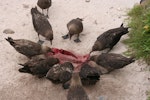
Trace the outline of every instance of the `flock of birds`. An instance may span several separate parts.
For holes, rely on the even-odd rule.
[[[62,83],[62,85],[64,89],[69,89],[67,97],[67,100],[89,100],[89,98],[85,91],[83,87],[83,85],[92,85],[97,84],[95,83],[99,81],[101,75],[106,74],[116,69],[119,69],[135,61],[133,57],[129,58],[122,56],[123,55],[113,53],[109,53],[109,52],[119,41],[121,37],[122,36],[128,33],[128,27],[124,27],[122,23],[121,26],[117,28],[111,29],[105,32],[98,37],[93,46],[85,62],[80,65],[80,70],[76,71],[73,63],[68,61],[61,63],[59,57],[56,58],[52,56],[48,56],[48,52],[54,55],[57,53],[53,51],[53,49],[47,46],[42,45],[43,41],[39,38],[39,42],[37,43],[29,40],[23,39],[13,39],[9,37],[5,39],[10,43],[10,45],[14,47],[16,51],[24,55],[30,59],[27,62],[23,64],[18,64],[24,67],[19,69],[19,72],[30,73],[30,74],[38,76],[40,78],[45,77],[50,80],[55,84]],[[53,35],[53,31],[51,26],[47,18],[48,16],[48,10],[51,5],[51,0],[38,0],[37,5],[41,8],[43,13],[43,9],[47,9],[47,14],[46,16],[38,11],[36,7],[31,9],[31,12],[33,24],[35,30],[38,34],[38,38],[40,34],[41,35],[47,39],[52,45]],[[76,42],[81,42],[79,38],[80,33],[83,31],[83,22],[82,24],[83,19],[79,18],[77,18],[72,20],[67,24],[68,32],[69,33],[64,36],[62,36],[63,39],[67,39],[72,37],[73,35],[77,35],[77,39],[73,40]],[[91,53],[95,51],[100,51],[105,49],[109,50],[105,53],[101,53],[100,55],[96,55],[90,56]],[[103,68],[106,72],[102,72],[101,68]]]

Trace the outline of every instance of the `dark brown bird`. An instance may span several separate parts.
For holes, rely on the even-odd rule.
[[[83,19],[79,18],[78,18],[71,20],[67,25],[67,27],[69,31],[67,35],[61,37],[64,39],[66,39],[70,37],[70,40],[73,35],[77,35],[77,39],[73,40],[76,42],[81,42],[79,38],[80,33],[83,31],[83,24],[82,23]]]
[[[79,74],[80,73],[73,73],[71,80],[71,84],[68,92],[67,99],[68,100],[89,100],[89,98],[86,92],[82,86],[81,80]]]
[[[56,64],[59,63],[59,60],[56,58],[49,57],[47,58],[40,56],[42,57],[37,57],[37,56],[31,59],[27,62],[24,64],[19,64],[23,66],[24,67],[19,69],[20,72],[29,73],[33,75],[37,75],[39,78],[44,77],[51,67]]]
[[[32,74],[31,70],[30,72],[30,67],[35,66],[38,62],[46,59],[47,58],[46,55],[42,54],[41,55],[37,55],[32,57],[30,60],[23,64],[18,64],[24,67],[22,68],[21,69],[20,67],[19,72],[29,73]]]
[[[72,71],[73,73],[74,68],[72,64],[73,63],[68,62],[66,62],[60,65],[61,64],[58,64],[53,66],[48,72],[46,76],[46,78],[50,80],[54,83],[63,83],[63,84],[70,80],[72,76]]]
[[[29,58],[30,58],[36,55],[48,53],[46,52],[52,52],[51,48],[50,48],[46,46],[41,45],[37,43],[33,42],[29,40],[23,39],[18,39],[14,40],[10,37],[6,38],[6,39],[10,44],[11,45],[15,48],[16,51],[28,57]]]
[[[82,84],[85,85],[95,85],[97,81],[98,82],[100,78],[101,73],[102,75],[101,70],[97,64],[93,61],[89,61],[84,63],[81,65],[81,68],[79,73],[81,80]],[[66,89],[68,89],[70,86],[71,81],[70,80],[68,81],[64,84],[63,83],[63,88]]]
[[[141,4],[146,1],[149,1],[147,0],[140,0],[140,4]]]
[[[47,18],[37,10],[36,6],[35,8],[32,8],[31,10],[33,25],[35,30],[38,34],[38,38],[40,34],[41,35],[47,39],[45,40],[49,40],[52,45],[53,35],[53,31],[51,26]],[[39,43],[43,43],[44,42],[40,40],[40,39],[39,37]]]
[[[49,8],[50,7],[52,3],[51,0],[38,0],[37,5],[42,9],[42,13],[43,13],[43,9],[47,9],[47,17],[50,17],[48,16]]]
[[[91,52],[95,51],[99,51],[103,50],[107,48],[109,48],[108,52],[117,44],[121,37],[121,36],[126,34],[130,31],[128,31],[128,27],[124,27],[122,23],[121,26],[118,28],[111,29],[105,32],[98,37],[94,44],[92,48],[92,51]]]
[[[149,5],[149,0],[141,0],[140,3],[140,4],[145,10]]]
[[[103,53],[100,55],[95,55],[90,57],[90,61],[91,60],[95,62],[99,65],[105,68],[106,70],[107,68],[108,73],[116,69],[118,69],[122,68],[127,65],[135,61],[133,58],[134,57],[128,58],[123,56],[119,54],[109,53]]]
[[[91,66],[87,63],[86,63],[82,65],[81,69],[79,75],[80,73],[81,80],[83,85],[95,85],[98,80],[99,82],[101,72],[94,66]]]

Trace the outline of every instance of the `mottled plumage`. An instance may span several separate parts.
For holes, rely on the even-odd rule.
[[[67,99],[68,100],[89,100],[89,98],[86,92],[82,86],[81,80],[79,74],[80,73],[73,73],[71,80],[71,84],[68,92]]]
[[[53,31],[51,26],[47,18],[37,10],[36,6],[35,8],[32,8],[31,10],[33,25],[35,30],[38,34],[38,38],[40,34],[41,35],[47,39],[45,40],[49,40],[51,43],[52,45],[53,35]],[[39,39],[40,41],[40,38]]]
[[[103,50],[107,48],[109,48],[108,52],[117,44],[121,37],[123,35],[128,33],[128,27],[123,27],[123,24],[118,28],[111,29],[105,32],[98,37],[94,44],[92,48],[92,51],[99,51]]]
[[[79,38],[80,33],[84,30],[83,29],[82,19],[78,18],[71,20],[67,25],[68,31],[69,31],[67,35],[63,36],[61,36],[65,39],[69,38],[70,36],[70,40],[73,35],[77,35],[77,39],[73,40],[76,42],[81,42]]]
[[[66,63],[54,65],[48,72],[46,76],[46,78],[47,78],[53,82],[54,83],[63,83],[63,84],[69,80],[71,79],[73,70],[74,68],[72,64],[73,63],[68,62],[64,62]]]
[[[42,13],[43,13],[43,9],[47,9],[47,16],[48,18],[48,14],[49,8],[52,4],[51,0],[38,0],[37,5],[42,9]]]
[[[33,56],[46,53],[48,52],[52,52],[51,48],[50,48],[46,46],[41,45],[37,43],[33,42],[29,40],[23,39],[15,39],[15,40],[10,37],[6,38],[6,40],[14,47],[16,51],[30,58]]]
[[[123,56],[119,54],[109,53],[103,53],[100,55],[96,55],[91,57],[90,60],[94,61],[95,62],[99,65],[103,67],[109,71],[107,72],[110,72],[116,69],[118,69],[122,68],[127,65],[135,61],[133,58],[134,57],[128,58]]]
[[[32,75],[37,75],[38,77],[42,77],[46,75],[46,74],[52,66],[60,62],[59,61],[57,58],[54,58],[50,57],[46,58],[41,56],[42,57],[35,57],[31,59],[27,62],[24,64],[19,64],[25,67],[19,69],[20,72],[24,72],[34,74]]]
[[[86,63],[82,65],[81,69],[79,75],[80,73],[81,80],[83,85],[92,85],[96,84],[97,81],[99,81],[101,72],[95,67],[93,66],[91,66],[87,63]]]

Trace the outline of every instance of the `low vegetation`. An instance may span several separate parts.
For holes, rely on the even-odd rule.
[[[128,52],[127,50],[126,54],[134,56],[138,59],[142,59],[148,63],[146,64],[150,64],[150,2],[149,2],[147,3],[145,4],[147,5],[135,5],[128,13],[129,18],[128,19],[128,26],[129,26],[131,30],[130,29],[129,37],[128,39],[124,41],[129,47]]]
[[[140,5],[136,5],[128,12],[128,16],[129,16],[127,20],[128,20],[128,25],[130,28],[131,29],[129,34],[129,38],[124,41],[124,43],[126,43],[129,47],[128,51],[126,53],[127,55],[134,56],[138,59],[143,59],[146,63],[150,65],[150,0],[146,0],[148,1],[143,5],[142,4]],[[150,93],[149,90],[147,94],[148,96],[147,100],[150,100]]]

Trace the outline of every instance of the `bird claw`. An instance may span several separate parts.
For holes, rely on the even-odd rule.
[[[67,35],[62,36],[63,39],[68,39],[69,37],[68,33]]]
[[[37,43],[42,45],[44,42],[45,41],[39,40]]]
[[[81,42],[79,38],[78,38],[73,41],[77,43]]]

